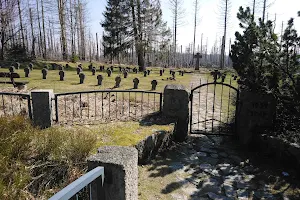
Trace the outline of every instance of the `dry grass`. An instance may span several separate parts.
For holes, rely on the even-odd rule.
[[[140,126],[138,122],[126,122],[110,123],[94,126],[67,126],[63,127],[59,126],[54,127],[44,130],[40,130],[32,126],[27,120],[22,117],[15,117],[13,118],[0,118],[0,199],[44,199],[49,197],[55,193],[60,189],[73,181],[86,172],[86,168],[85,161],[86,157],[96,152],[97,148],[104,145],[109,145],[132,146],[142,139],[158,130],[172,131],[172,125],[160,126]]]

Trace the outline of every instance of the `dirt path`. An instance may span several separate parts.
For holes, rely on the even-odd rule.
[[[192,130],[200,130],[210,132],[214,129],[218,128],[220,124],[219,121],[213,120],[210,119],[216,119],[222,121],[222,116],[220,116],[221,106],[220,98],[218,97],[222,94],[217,94],[217,92],[214,96],[214,90],[213,86],[205,86],[198,89],[193,92],[193,99],[192,103],[191,103],[193,107],[192,118]],[[191,81],[191,86],[194,88],[198,86],[207,82],[207,80],[206,76],[199,74],[201,75],[194,75],[192,80]]]

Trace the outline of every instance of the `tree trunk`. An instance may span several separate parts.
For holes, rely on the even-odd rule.
[[[65,12],[65,1],[63,0],[57,0],[58,2],[58,9],[60,25],[61,33],[61,42],[62,54],[63,60],[67,60],[68,59],[67,50],[67,42],[66,35]]]
[[[43,0],[41,0],[42,16],[42,20],[43,36],[43,49],[44,47],[43,58],[46,59],[47,59],[47,51],[46,36],[45,25],[44,10],[44,5]]]
[[[33,21],[32,10],[33,9],[29,8],[30,20],[31,29],[32,43],[31,55],[32,59],[35,59],[36,58],[35,51],[35,38],[34,34]]]
[[[24,49],[25,47],[25,40],[23,27],[22,14],[21,13],[20,0],[17,1],[18,5],[19,17],[20,23],[20,27],[21,35],[22,45]]]

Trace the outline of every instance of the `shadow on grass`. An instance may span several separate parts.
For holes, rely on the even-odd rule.
[[[162,112],[156,112],[147,115],[140,120],[140,126],[144,126],[161,125],[168,125],[176,122],[176,118],[173,118],[165,116]]]

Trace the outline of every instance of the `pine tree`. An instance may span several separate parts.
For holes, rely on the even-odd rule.
[[[104,29],[103,41],[104,51],[104,56],[110,56],[110,61],[113,62],[113,60],[123,52],[130,47],[129,30],[129,8],[126,0],[108,0],[106,10],[103,14],[105,18],[101,25]]]

